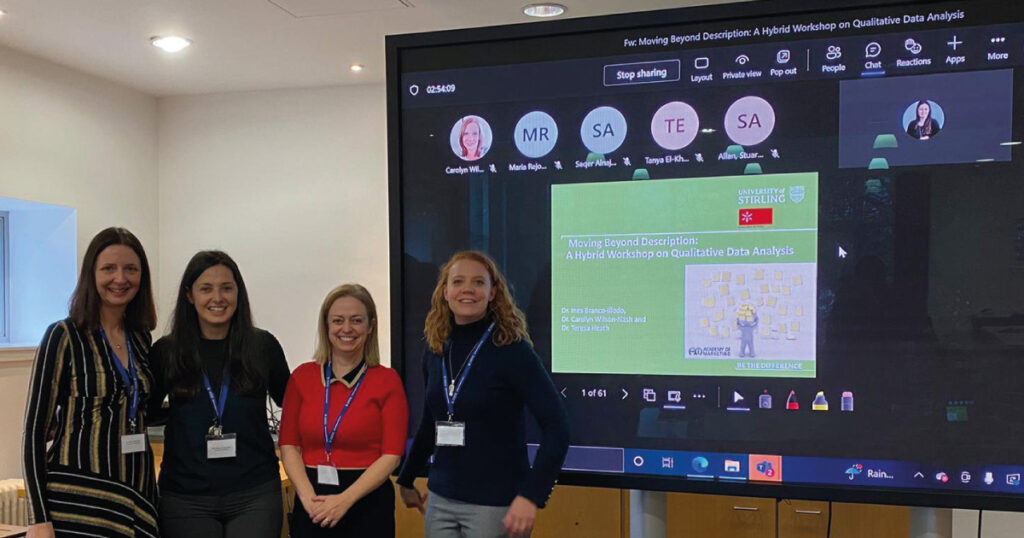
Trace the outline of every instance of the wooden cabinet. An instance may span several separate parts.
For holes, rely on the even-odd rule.
[[[778,531],[778,538],[824,538],[828,537],[829,513],[829,503],[821,501],[804,501],[787,499],[780,501],[777,505]]]
[[[621,538],[629,536],[629,490],[563,486],[557,486],[545,509],[539,511],[534,531],[530,538],[553,538],[576,537],[599,538]]]
[[[825,538],[829,536],[829,502],[785,500],[677,493],[668,493],[666,501],[666,538]],[[580,537],[593,538],[629,538],[629,494],[628,490],[557,486],[547,508],[539,512],[532,538]],[[842,503],[832,503],[831,538],[905,538],[909,533],[909,509],[905,507]],[[423,538],[423,518],[417,511],[408,509],[396,498],[397,538]],[[419,479],[416,485],[425,491],[425,479]]]
[[[910,534],[909,523],[910,513],[907,507],[864,504],[840,503],[832,503],[832,538],[859,538],[863,537],[882,538],[904,538]]]
[[[628,538],[628,491],[615,489],[557,486],[545,509],[539,511],[532,538],[552,538],[575,537],[598,538]],[[423,518],[418,511],[405,508],[400,499],[396,497],[396,538],[420,538],[424,537]],[[417,479],[416,484],[423,492],[426,488],[426,479]]]
[[[776,520],[776,503],[774,499],[770,499],[677,493],[667,494],[666,510],[666,538],[775,538]]]
[[[666,538],[824,538],[828,536],[829,506],[828,502],[769,499],[678,493],[668,493],[666,501]],[[557,486],[547,507],[539,512],[532,538],[580,537],[593,538],[629,538],[629,490],[564,486]],[[833,503],[831,510],[831,538],[905,538],[909,533],[909,509],[905,507],[844,503]],[[423,538],[423,517],[418,511],[405,508],[396,493],[396,521],[398,538]],[[294,491],[282,470],[283,499],[287,513],[293,501]],[[163,444],[155,441],[152,445],[158,471],[163,452]],[[426,491],[426,479],[418,479],[416,484],[422,491]],[[287,522],[281,536],[287,536]]]
[[[666,518],[667,538],[826,538],[829,534],[829,503],[816,501],[782,500],[673,493],[667,494],[667,511]],[[909,509],[905,507],[842,503],[832,503],[831,538],[905,538],[909,533]]]
[[[398,492],[398,487],[396,483],[395,487],[396,503],[396,538],[424,538],[424,519],[418,510],[406,508]],[[418,478],[415,482],[416,487],[422,492],[426,491],[426,478]]]

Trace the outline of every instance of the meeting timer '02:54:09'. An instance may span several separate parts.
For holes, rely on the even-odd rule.
[[[456,86],[453,82],[448,84],[442,84],[430,85],[426,86],[426,92],[429,94],[454,93],[456,89]]]

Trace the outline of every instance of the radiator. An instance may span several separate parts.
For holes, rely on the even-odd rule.
[[[23,526],[27,525],[27,511],[28,507],[24,492],[24,482],[20,479],[5,479],[0,481],[0,524],[15,525]]]

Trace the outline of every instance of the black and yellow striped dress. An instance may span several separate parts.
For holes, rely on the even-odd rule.
[[[148,445],[145,452],[121,454],[120,437],[128,431],[129,390],[113,364],[116,359],[99,330],[82,330],[68,319],[49,326],[38,350],[33,367],[26,413],[23,459],[26,488],[33,523],[52,522],[57,536],[158,537],[156,518],[156,487],[152,452]],[[129,333],[139,379],[139,402],[138,431],[145,431],[145,411],[152,380],[147,358],[151,341],[149,334]],[[47,449],[47,440],[52,438],[52,444]]]

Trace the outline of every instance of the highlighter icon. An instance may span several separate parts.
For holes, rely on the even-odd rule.
[[[815,398],[812,404],[812,410],[817,411],[828,411],[829,405],[824,393],[824,391],[818,391]]]

